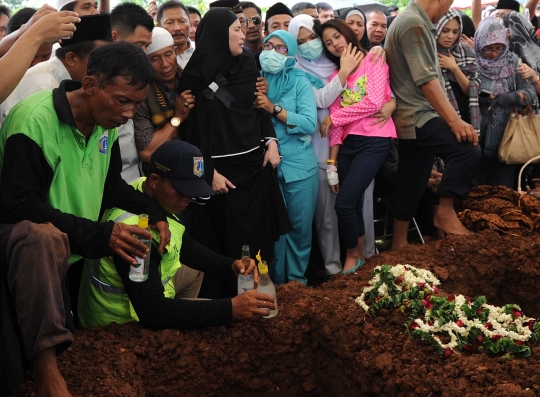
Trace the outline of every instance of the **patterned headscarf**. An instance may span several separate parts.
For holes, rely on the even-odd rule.
[[[469,79],[469,112],[471,123],[476,131],[479,135],[481,120],[478,102],[479,88],[479,68],[476,62],[474,53],[467,45],[463,45],[460,41],[463,27],[461,17],[454,9],[450,8],[448,12],[439,19],[435,26],[438,39],[447,23],[455,19],[459,22],[459,33],[453,45],[449,50],[438,47],[438,51],[447,55],[450,51],[461,70]],[[451,71],[442,68],[443,77],[445,81],[445,89],[449,100],[455,110],[459,113],[458,104],[451,86],[450,81],[457,82],[457,80]]]
[[[512,60],[512,56],[508,49],[509,45],[505,28],[501,24],[495,17],[486,17],[479,25],[475,35],[474,45],[477,61],[480,67],[480,73],[491,80],[491,84],[489,90],[492,94],[497,95],[506,92],[512,92],[516,90],[515,72]],[[503,44],[505,47],[504,51],[495,59],[491,60],[486,58],[481,54],[484,47],[493,44]],[[503,118],[504,110],[501,106],[496,106],[494,112],[494,119],[498,124]]]
[[[526,17],[520,13],[513,11],[508,16],[508,26],[515,53],[526,63],[538,73],[540,72],[540,42],[530,21],[528,21]]]
[[[500,83],[497,83],[502,79],[509,78],[513,81],[515,77],[510,54],[508,49],[509,45],[505,28],[500,23],[498,19],[494,17],[486,17],[479,25],[475,35],[474,44],[477,62],[480,67],[480,73],[494,80],[494,86],[490,87],[493,94],[498,94],[505,91]],[[505,47],[504,51],[494,60],[487,59],[481,54],[484,47],[493,44],[503,44]],[[511,91],[515,91],[515,83],[513,83],[513,87]]]

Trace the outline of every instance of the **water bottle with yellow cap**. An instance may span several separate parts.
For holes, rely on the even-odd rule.
[[[278,311],[277,297],[275,287],[269,275],[268,270],[268,266],[265,260],[259,260],[258,266],[259,274],[259,278],[258,293],[265,293],[273,297],[274,299],[275,310],[265,309],[269,311],[269,315],[264,318],[271,318],[277,315]]]
[[[138,282],[142,282],[148,279],[149,269],[150,255],[151,243],[151,239],[146,239],[140,236],[136,236],[139,240],[145,244],[149,249],[146,255],[146,258],[135,257],[137,264],[131,265],[129,273],[129,277],[131,281]],[[141,214],[139,217],[138,226],[143,229],[148,230],[149,222],[149,216],[146,214]]]

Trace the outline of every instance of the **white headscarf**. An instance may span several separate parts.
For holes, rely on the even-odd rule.
[[[324,52],[321,57],[315,60],[309,60],[301,56],[299,51],[296,56],[297,62],[297,67],[314,75],[322,79],[326,84],[337,68],[335,64],[328,60]],[[300,14],[291,20],[288,28],[288,32],[293,35],[294,38],[297,39],[300,28],[303,27],[314,33],[313,29],[314,21],[311,16],[304,14]]]

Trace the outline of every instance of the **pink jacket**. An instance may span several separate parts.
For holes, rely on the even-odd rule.
[[[392,118],[381,128],[377,125],[369,125],[378,119],[372,116],[381,109],[383,104],[390,100],[391,94],[388,65],[381,66],[380,61],[375,64],[366,56],[359,67],[347,80],[347,88],[329,107],[332,126],[329,132],[329,138],[330,146],[341,144],[348,134],[378,137],[397,138],[396,131]],[[332,77],[336,76],[337,70]]]

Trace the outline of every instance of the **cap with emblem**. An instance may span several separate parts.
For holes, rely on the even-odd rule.
[[[166,29],[159,27],[154,27],[152,31],[152,40],[151,44],[147,48],[147,54],[149,55],[166,47],[174,46],[174,41],[172,35]]]
[[[62,39],[60,46],[65,47],[73,44],[77,44],[82,42],[98,40],[107,41],[111,41],[111,32],[110,15],[98,14],[96,15],[80,16],[80,23],[75,23],[76,29],[71,38],[67,39]]]
[[[155,150],[151,157],[147,174],[154,173],[168,178],[178,192],[189,197],[204,197],[214,195],[214,191],[212,189],[204,179],[204,160],[201,152],[197,147],[185,142],[178,140],[172,140],[163,144]]]

